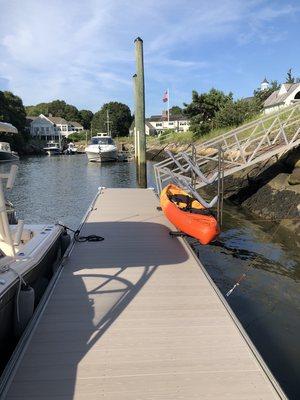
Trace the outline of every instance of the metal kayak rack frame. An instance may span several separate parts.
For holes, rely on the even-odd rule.
[[[269,159],[274,156],[280,156],[300,144],[300,102],[288,107],[284,108],[278,112],[271,114],[232,130],[215,138],[196,145],[189,145],[187,149],[176,154],[165,149],[168,158],[155,164],[154,169],[157,188],[159,193],[168,183],[173,182],[191,194],[206,207],[210,208],[217,204],[221,207],[223,190],[223,178],[251,166]],[[218,193],[211,201],[207,201],[199,194],[198,189],[217,182]]]

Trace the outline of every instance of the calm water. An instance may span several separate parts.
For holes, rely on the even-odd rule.
[[[201,246],[191,239],[192,246],[201,259],[213,279],[224,294],[230,289],[243,272],[247,272],[246,278],[228,299],[230,304],[277,379],[291,399],[300,399],[300,345],[299,341],[300,323],[300,253],[291,235],[269,224],[263,225],[251,220],[252,217],[233,207],[226,205],[223,231],[215,245]],[[15,205],[19,217],[30,223],[61,221],[70,226],[76,228],[96,193],[98,186],[113,187],[136,187],[134,163],[115,163],[99,165],[88,164],[84,155],[77,156],[45,157],[32,157],[20,161],[20,168],[15,187],[8,197]],[[154,186],[151,166],[150,165],[148,185]]]

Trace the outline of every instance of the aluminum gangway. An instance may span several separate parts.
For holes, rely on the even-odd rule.
[[[220,177],[220,172],[225,177],[251,166],[269,159],[274,156],[280,156],[300,144],[300,104],[296,103],[290,107],[283,109],[275,114],[271,114],[232,130],[213,139],[195,145],[191,144],[185,151],[174,154],[167,150],[168,157],[164,160],[155,164],[154,168],[157,187],[160,192],[170,181],[174,181],[200,199],[197,193],[197,189],[216,182]],[[215,197],[211,202],[205,205],[212,206],[217,202]],[[223,162],[220,170],[220,158]]]

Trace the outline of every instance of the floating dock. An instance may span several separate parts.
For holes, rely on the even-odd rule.
[[[184,239],[169,237],[169,230],[173,228],[157,208],[159,202],[152,189],[101,189],[96,198],[82,225],[81,235],[98,234],[106,239],[102,242],[75,243],[67,258],[48,299],[21,353],[2,398],[13,400],[71,400],[103,399],[120,400],[174,400],[211,399],[262,400],[286,398],[282,391],[211,279]]]

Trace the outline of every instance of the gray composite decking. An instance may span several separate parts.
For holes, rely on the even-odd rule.
[[[234,319],[219,296],[214,286],[184,240],[170,237],[168,233],[170,225],[158,209],[158,201],[153,191],[148,189],[102,189],[84,223],[81,234],[97,234],[105,237],[105,241],[94,243],[76,243],[67,261],[16,371],[6,398],[11,400],[24,399],[32,400],[135,399],[151,400],[204,399],[259,399],[263,400],[285,398],[275,380],[265,371],[256,353],[252,351]]]

